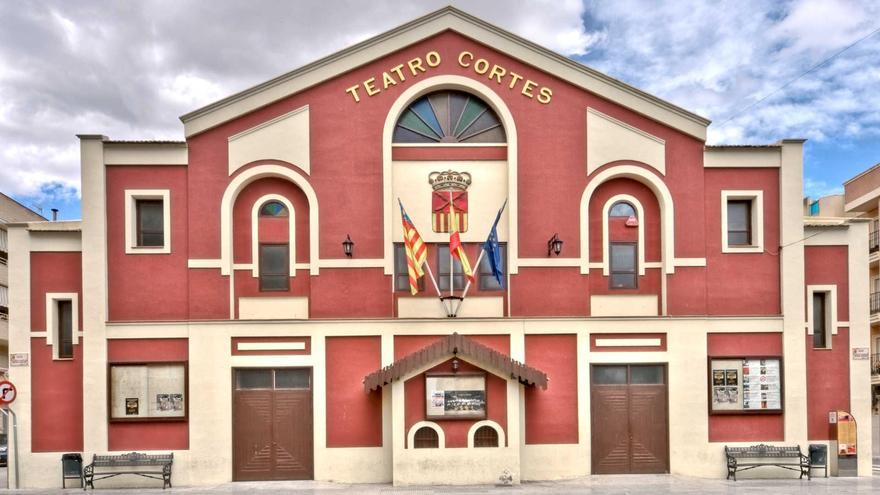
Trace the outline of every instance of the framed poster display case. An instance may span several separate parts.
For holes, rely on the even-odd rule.
[[[486,374],[479,372],[461,372],[457,373],[426,373],[425,377],[426,405],[426,420],[453,420],[457,419],[480,420],[486,418]]]
[[[780,356],[713,356],[708,359],[709,374],[708,379],[709,414],[779,414],[783,413],[784,383],[783,362]]]
[[[149,363],[108,363],[108,417],[110,422],[159,421],[186,421],[188,417],[188,371],[186,362],[153,362]]]

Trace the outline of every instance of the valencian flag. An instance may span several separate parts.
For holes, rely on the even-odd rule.
[[[467,191],[451,189],[446,189],[442,190],[434,190],[432,196],[432,227],[434,232],[443,233],[456,231],[465,233],[468,229],[468,198]]]
[[[450,236],[449,249],[452,256],[459,260],[464,274],[471,283],[475,282],[474,274],[460,240],[460,236],[458,230],[454,229]],[[454,213],[454,204],[452,195],[453,191],[448,191],[449,197],[449,212],[451,218]]]
[[[403,233],[409,280],[411,292],[415,296],[418,292],[418,279],[425,275],[422,267],[427,259],[427,248],[413,223],[403,207],[402,203],[399,199],[403,229]]]
[[[504,288],[504,279],[502,255],[500,246],[498,241],[497,226],[507,202],[506,200],[498,212],[489,234],[482,248],[485,252],[485,255],[493,276],[496,280],[501,288]]]

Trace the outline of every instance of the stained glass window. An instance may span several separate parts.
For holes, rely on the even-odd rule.
[[[260,216],[267,217],[284,217],[288,216],[288,211],[286,207],[281,203],[277,201],[271,201],[266,203],[261,207],[260,212]]]
[[[396,143],[506,143],[505,132],[497,115],[488,105],[478,98],[465,92],[446,90],[425,95],[414,102],[403,112],[396,125],[393,140]]]
[[[627,202],[620,201],[614,204],[610,210],[609,215],[611,217],[622,217],[627,218],[631,216],[636,216],[636,213],[632,205]]]

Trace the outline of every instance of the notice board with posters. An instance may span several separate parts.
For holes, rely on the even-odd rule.
[[[116,364],[110,363],[108,372],[109,398],[108,409],[110,421],[163,421],[185,420],[187,416],[187,372],[185,363],[124,363]]]
[[[486,419],[486,375],[482,373],[426,373],[425,379],[426,391],[426,418],[430,420],[447,419]]]
[[[778,357],[711,357],[709,361],[709,414],[777,413],[781,413],[783,409],[783,374],[782,359]]]

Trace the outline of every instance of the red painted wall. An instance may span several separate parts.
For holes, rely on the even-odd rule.
[[[37,337],[31,339],[31,378],[32,382],[31,395],[31,416],[32,452],[81,452],[83,448],[83,423],[82,340],[74,347],[74,356],[72,360],[52,360],[52,347],[46,345],[46,339]]]
[[[79,294],[78,307],[78,318],[80,331],[85,331],[82,325],[82,264],[80,252],[30,252],[30,291],[31,331],[47,331],[46,324],[46,293],[75,293]]]
[[[743,414],[739,415],[708,415],[709,442],[784,441],[784,414],[770,414],[764,415]],[[717,357],[782,356],[782,333],[708,333],[707,338],[708,355]],[[783,360],[783,368],[787,364]]]
[[[326,409],[327,447],[382,447],[382,390],[366,394],[362,383],[363,377],[381,368],[381,337],[377,336],[367,337],[330,337],[326,338],[327,398]]]
[[[577,349],[577,336],[572,334],[563,335],[525,335],[525,363],[546,372],[550,383],[545,391],[536,387],[525,387],[525,444],[569,444],[578,442]]]
[[[707,234],[706,239],[707,264],[705,289],[707,300],[707,307],[709,315],[780,315],[780,274],[778,250],[779,242],[779,170],[775,168],[711,168],[705,170],[705,203],[703,208]],[[721,253],[721,194],[721,190],[763,190],[764,253]],[[681,292],[670,292],[670,300],[681,298],[688,299],[697,291],[677,286]],[[678,227],[676,234],[681,231]]]
[[[487,407],[487,418],[498,423],[507,435],[507,390],[506,379],[487,372],[486,379]],[[416,423],[425,419],[425,373],[409,378],[405,383],[405,416],[406,432]],[[446,439],[446,447],[467,447],[467,439],[468,431],[475,421],[465,420],[448,420],[444,421],[434,421],[443,429]],[[394,359],[397,360],[432,344],[438,340],[438,336],[412,335],[414,336],[395,336]],[[510,351],[509,335],[468,335],[468,337],[481,344],[508,355]],[[430,372],[452,372],[451,359],[431,369]],[[464,361],[460,360],[460,372],[485,371]]]
[[[807,359],[807,392],[808,436],[810,440],[824,440],[831,439],[831,431],[828,424],[828,412],[839,409],[850,411],[849,327],[839,327],[837,335],[832,336],[830,349],[812,349],[812,335],[805,335]],[[805,285],[837,285],[837,313],[838,321],[849,321],[848,266],[848,246],[805,246]]]
[[[108,290],[109,320],[114,321],[139,320],[180,320],[188,318],[187,265],[188,242],[187,233],[187,166],[110,166],[106,168],[107,206]],[[125,189],[170,189],[171,254],[125,254]],[[205,221],[209,217],[219,219],[215,212],[219,207],[219,202],[208,210],[199,211],[200,221]]]
[[[589,316],[589,300],[591,277],[581,276],[579,268],[520,268],[518,275],[510,276],[510,302],[512,317],[537,316]]]
[[[159,422],[108,422],[108,451],[173,450],[187,450],[189,446],[189,421]],[[155,362],[188,362],[188,339],[114,339],[107,341],[108,363]],[[190,394],[191,385],[185,393]],[[192,408],[193,404],[190,400],[188,407]],[[191,384],[193,377],[188,377]]]

